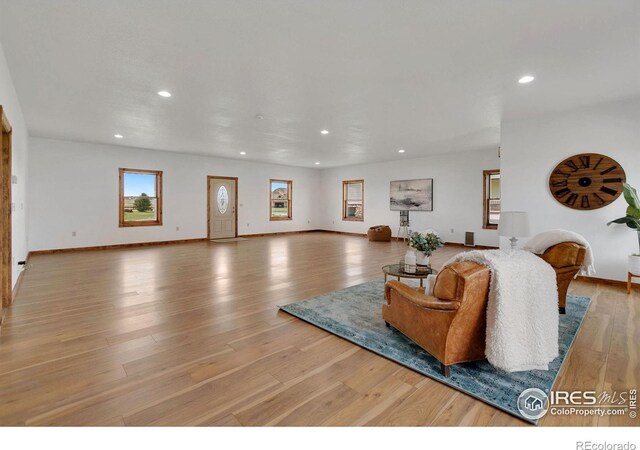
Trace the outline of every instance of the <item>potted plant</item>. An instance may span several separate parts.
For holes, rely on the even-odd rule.
[[[428,271],[429,267],[429,262],[431,254],[437,249],[443,246],[443,242],[435,231],[430,230],[423,232],[413,232],[410,236],[410,246],[416,250],[417,254],[417,263],[418,271]]]
[[[625,224],[631,229],[636,231],[638,235],[639,251],[640,249],[640,199],[635,189],[627,183],[624,183],[623,194],[628,205],[625,216],[610,222],[607,225],[614,223],[621,224]],[[640,275],[640,253],[629,255],[629,272],[635,275]]]

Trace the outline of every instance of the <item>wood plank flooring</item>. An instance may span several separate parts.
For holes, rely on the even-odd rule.
[[[256,238],[234,243],[202,243],[34,256],[14,305],[6,313],[0,338],[0,425],[79,425],[112,426],[187,425],[191,426],[322,425],[440,425],[527,425],[521,421],[453,389],[418,374],[277,310],[277,306],[381,277],[381,265],[398,261],[407,248],[401,243],[370,243],[364,238],[324,233],[307,234]],[[623,289],[574,281],[571,292],[592,297],[593,304],[557,384],[556,389],[627,389],[638,386],[640,371],[638,340],[640,336],[639,291],[627,296]],[[545,416],[541,425],[639,425],[627,417],[589,418]],[[437,268],[463,248],[447,247],[434,254],[433,263]]]

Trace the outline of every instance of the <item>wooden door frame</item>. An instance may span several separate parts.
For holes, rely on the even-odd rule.
[[[10,305],[12,301],[12,216],[12,197],[11,193],[12,181],[12,152],[11,148],[12,136],[12,128],[4,112],[4,109],[0,105],[0,114],[2,138],[1,146],[0,161],[0,243],[1,283],[0,288],[1,306],[6,307]]]
[[[211,228],[210,230],[211,223],[211,219],[210,215],[211,211],[211,195],[210,188],[211,180],[214,179],[231,180],[235,181],[235,237],[238,237],[238,211],[239,207],[238,202],[238,192],[239,188],[238,183],[238,177],[218,176],[207,176],[207,238],[211,241]]]

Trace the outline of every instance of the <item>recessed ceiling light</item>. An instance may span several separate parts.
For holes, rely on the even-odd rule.
[[[321,129],[321,134],[325,135],[329,134],[329,131],[325,129],[323,129],[322,131]]]
[[[535,77],[530,75],[526,75],[522,77],[517,81],[521,84],[526,84],[532,82],[535,78]]]
[[[170,92],[162,90],[163,91],[159,91],[157,94],[160,96],[167,98],[171,97],[173,95]]]
[[[405,150],[404,149],[400,149],[399,148],[398,153],[405,153]]]
[[[320,165],[320,162],[315,162],[315,165]]]
[[[246,155],[246,152],[245,151],[241,151],[240,154],[241,155]]]
[[[118,139],[122,139],[123,137],[123,135],[119,134],[114,134],[114,137]]]

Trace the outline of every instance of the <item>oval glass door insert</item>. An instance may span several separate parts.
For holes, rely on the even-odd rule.
[[[220,186],[218,190],[217,197],[217,207],[221,215],[222,214],[223,214],[227,211],[228,207],[229,200],[228,199],[228,194],[227,190],[225,186]]]

